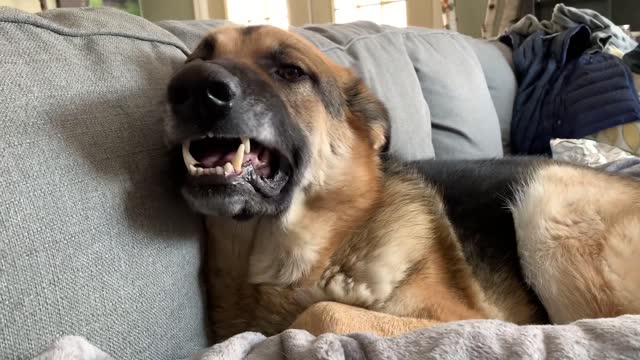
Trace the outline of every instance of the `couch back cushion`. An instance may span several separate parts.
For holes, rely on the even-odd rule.
[[[191,214],[167,180],[168,153],[164,145],[160,118],[167,79],[185,57],[186,48],[176,37],[144,19],[110,9],[54,10],[37,16],[2,7],[0,14],[0,194],[0,359],[32,358],[60,335],[82,335],[117,359],[173,359],[185,357],[206,345],[204,313],[199,281],[201,227],[197,216]]]

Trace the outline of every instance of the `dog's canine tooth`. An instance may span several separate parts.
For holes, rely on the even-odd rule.
[[[190,153],[189,149],[190,145],[190,141],[187,141],[182,144],[182,153],[184,162],[188,170],[189,169],[190,171],[190,167],[194,167],[195,169],[195,165],[198,163],[193,157]]]
[[[236,172],[240,172],[242,169],[242,165],[244,157],[245,150],[245,146],[244,144],[240,144],[236,152],[235,156],[233,160],[233,167]]]
[[[250,152],[250,139],[248,138],[241,138],[242,143],[244,146],[244,152],[245,154],[249,154]]]
[[[218,166],[214,168],[214,170],[217,175],[224,175],[224,169],[222,167]]]
[[[224,165],[224,170],[225,174],[230,174],[234,172],[234,169],[232,164],[228,162]]]

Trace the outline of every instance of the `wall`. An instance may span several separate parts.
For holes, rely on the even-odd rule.
[[[288,0],[288,6],[290,26],[301,26],[312,23],[317,24],[328,23],[333,22],[332,0]]]
[[[333,22],[333,5],[332,0],[289,0],[289,12],[290,24],[293,26],[300,26],[312,23],[317,24]],[[407,0],[407,23],[412,26],[435,27],[437,28],[442,26],[442,18],[440,14],[440,9],[439,0]]]
[[[6,6],[16,8],[24,11],[33,13],[41,11],[40,4],[39,0],[0,0],[0,6]],[[47,4],[49,9],[56,8],[56,0],[47,0]]]
[[[640,0],[613,0],[612,13],[612,18],[617,24],[621,25],[630,24],[633,31],[640,31]]]
[[[225,19],[226,17],[226,8],[225,1],[223,0],[208,0],[208,4],[209,16],[210,19]]]
[[[485,18],[487,4],[487,0],[456,0],[456,13],[458,20],[458,31],[465,34],[475,37],[481,37],[481,28]]]
[[[410,26],[418,26],[432,28],[442,28],[443,25],[441,11],[441,6],[438,0],[407,0],[406,7],[407,5],[407,24]]]
[[[168,20],[183,20],[194,19],[194,14],[193,1],[189,0],[140,0],[143,17],[151,21]]]

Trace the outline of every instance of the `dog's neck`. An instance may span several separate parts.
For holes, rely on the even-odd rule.
[[[359,172],[353,168],[353,175],[335,184],[330,190],[324,189],[321,193],[311,194],[301,190],[295,193],[289,210],[282,217],[265,217],[255,218],[248,221],[237,221],[227,218],[208,218],[208,226],[210,237],[214,242],[215,256],[219,269],[229,275],[239,276],[254,284],[269,284],[277,286],[286,286],[311,282],[319,277],[337,247],[358,231],[360,227],[370,216],[379,197],[380,179],[380,169]],[[379,167],[379,163],[375,162],[372,166]]]

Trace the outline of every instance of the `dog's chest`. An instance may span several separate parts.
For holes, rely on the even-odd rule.
[[[308,274],[315,274],[311,269],[316,261],[317,255],[313,245],[299,238],[300,234],[285,231],[280,227],[261,220],[254,220],[239,222],[216,218],[207,218],[207,225],[209,236],[207,256],[207,290],[209,294],[209,308],[216,335],[221,338],[230,336],[243,331],[252,330],[268,333],[276,333],[288,327],[298,314],[312,302],[301,283],[314,283]]]
[[[299,226],[294,229],[284,227],[281,222],[264,219],[255,219],[240,222],[221,218],[209,217],[207,221],[210,251],[207,258],[215,261],[216,268],[226,274],[253,284],[268,284],[286,287],[295,283],[299,283],[312,272],[312,267],[317,263],[326,242],[326,232],[316,229],[306,229],[300,230]]]

